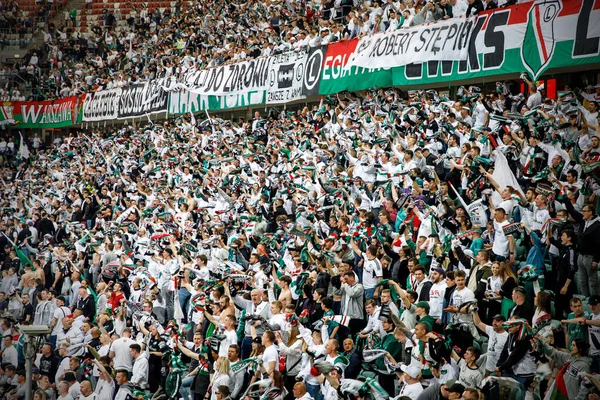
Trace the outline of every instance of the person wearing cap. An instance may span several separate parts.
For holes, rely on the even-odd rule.
[[[485,375],[486,377],[494,372],[498,361],[508,339],[508,334],[502,324],[506,321],[505,317],[499,314],[492,317],[492,326],[484,324],[480,318],[477,310],[473,310],[473,314],[474,322],[477,327],[488,336],[487,356],[485,366]]]
[[[441,321],[444,299],[447,286],[446,277],[446,271],[440,267],[436,267],[431,270],[431,279],[432,285],[429,291],[429,304],[430,308],[428,313],[435,321],[433,330],[441,333],[442,328]]]
[[[408,365],[402,365],[401,370],[404,374],[397,374],[401,376],[400,390],[398,396],[401,398],[405,396],[411,399],[417,399],[419,395],[423,392],[423,387],[419,379],[421,374],[421,370],[416,367]]]
[[[416,314],[418,318],[418,322],[425,324],[427,327],[427,331],[430,332],[432,331],[435,324],[435,319],[429,315],[430,305],[427,301],[420,301],[414,304],[416,310]]]

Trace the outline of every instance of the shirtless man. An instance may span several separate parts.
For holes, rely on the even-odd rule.
[[[285,275],[278,279],[274,268],[272,274],[275,284],[281,288],[281,291],[278,299],[281,303],[284,309],[288,304],[293,304],[292,293],[291,295],[290,285],[292,281],[291,277]]]

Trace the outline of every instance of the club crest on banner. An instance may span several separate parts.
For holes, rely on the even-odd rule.
[[[3,102],[0,108],[1,112],[0,121],[0,125],[15,125],[14,112],[14,106],[12,102]]]
[[[527,26],[526,31],[521,48],[521,55],[523,64],[534,80],[538,78],[550,63],[555,51],[556,44],[554,26],[555,21],[563,7],[562,0],[537,0],[528,13]]]

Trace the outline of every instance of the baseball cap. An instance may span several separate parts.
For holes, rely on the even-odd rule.
[[[446,391],[450,393],[457,393],[461,395],[461,397],[465,389],[464,386],[458,383],[454,383],[451,385],[446,385]]]
[[[437,268],[434,268],[431,270],[439,273],[445,277],[446,273],[446,272],[443,268],[439,267],[435,267]]]
[[[413,366],[402,365],[401,368],[401,370],[411,377],[413,378],[417,378],[421,372],[422,371],[418,368]]]
[[[504,316],[500,314],[495,314],[497,315],[493,316],[493,320],[502,321],[500,322],[505,322],[507,320]]]
[[[430,306],[428,302],[424,301],[420,301],[420,302],[415,303],[415,307],[419,308],[423,308],[428,312],[430,308]]]
[[[591,296],[590,296],[588,304],[591,305],[596,305],[600,304],[600,295],[593,295]]]

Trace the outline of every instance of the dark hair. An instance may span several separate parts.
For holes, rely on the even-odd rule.
[[[582,300],[578,298],[574,297],[575,298],[571,298],[569,304],[572,305],[579,303],[582,303]]]
[[[481,356],[481,350],[476,347],[472,346],[471,346],[467,348],[467,351],[469,351],[474,355],[476,360]]]
[[[460,278],[458,277],[466,278],[466,274],[465,271],[461,270],[456,270],[454,274],[455,278]]]
[[[139,344],[135,343],[131,345],[130,344],[129,348],[137,352],[137,353],[141,353],[141,346]]]
[[[233,349],[235,351],[236,355],[239,355],[240,353],[240,349],[239,345],[235,344],[231,344],[229,347],[229,349]]]
[[[540,291],[537,296],[538,300],[537,302],[538,304],[537,306],[543,311],[547,312],[547,313],[551,314],[551,297],[552,297],[550,293],[545,291]]]
[[[576,338],[571,341],[575,343],[579,352],[580,356],[587,357],[589,350],[589,345],[584,339],[578,338]]]
[[[228,386],[226,385],[219,385],[217,388],[216,392],[219,393],[225,397],[229,396],[230,391]]]
[[[573,230],[567,229],[562,232],[562,234],[564,234],[568,237],[571,242],[572,243],[573,243],[576,237],[575,233]]]
[[[330,297],[326,297],[321,300],[322,307],[323,306],[328,309],[331,309],[333,305],[333,299]]]
[[[422,274],[425,274],[425,268],[423,266],[419,265],[418,265],[413,268],[413,275],[416,271],[420,271],[424,273]]]

